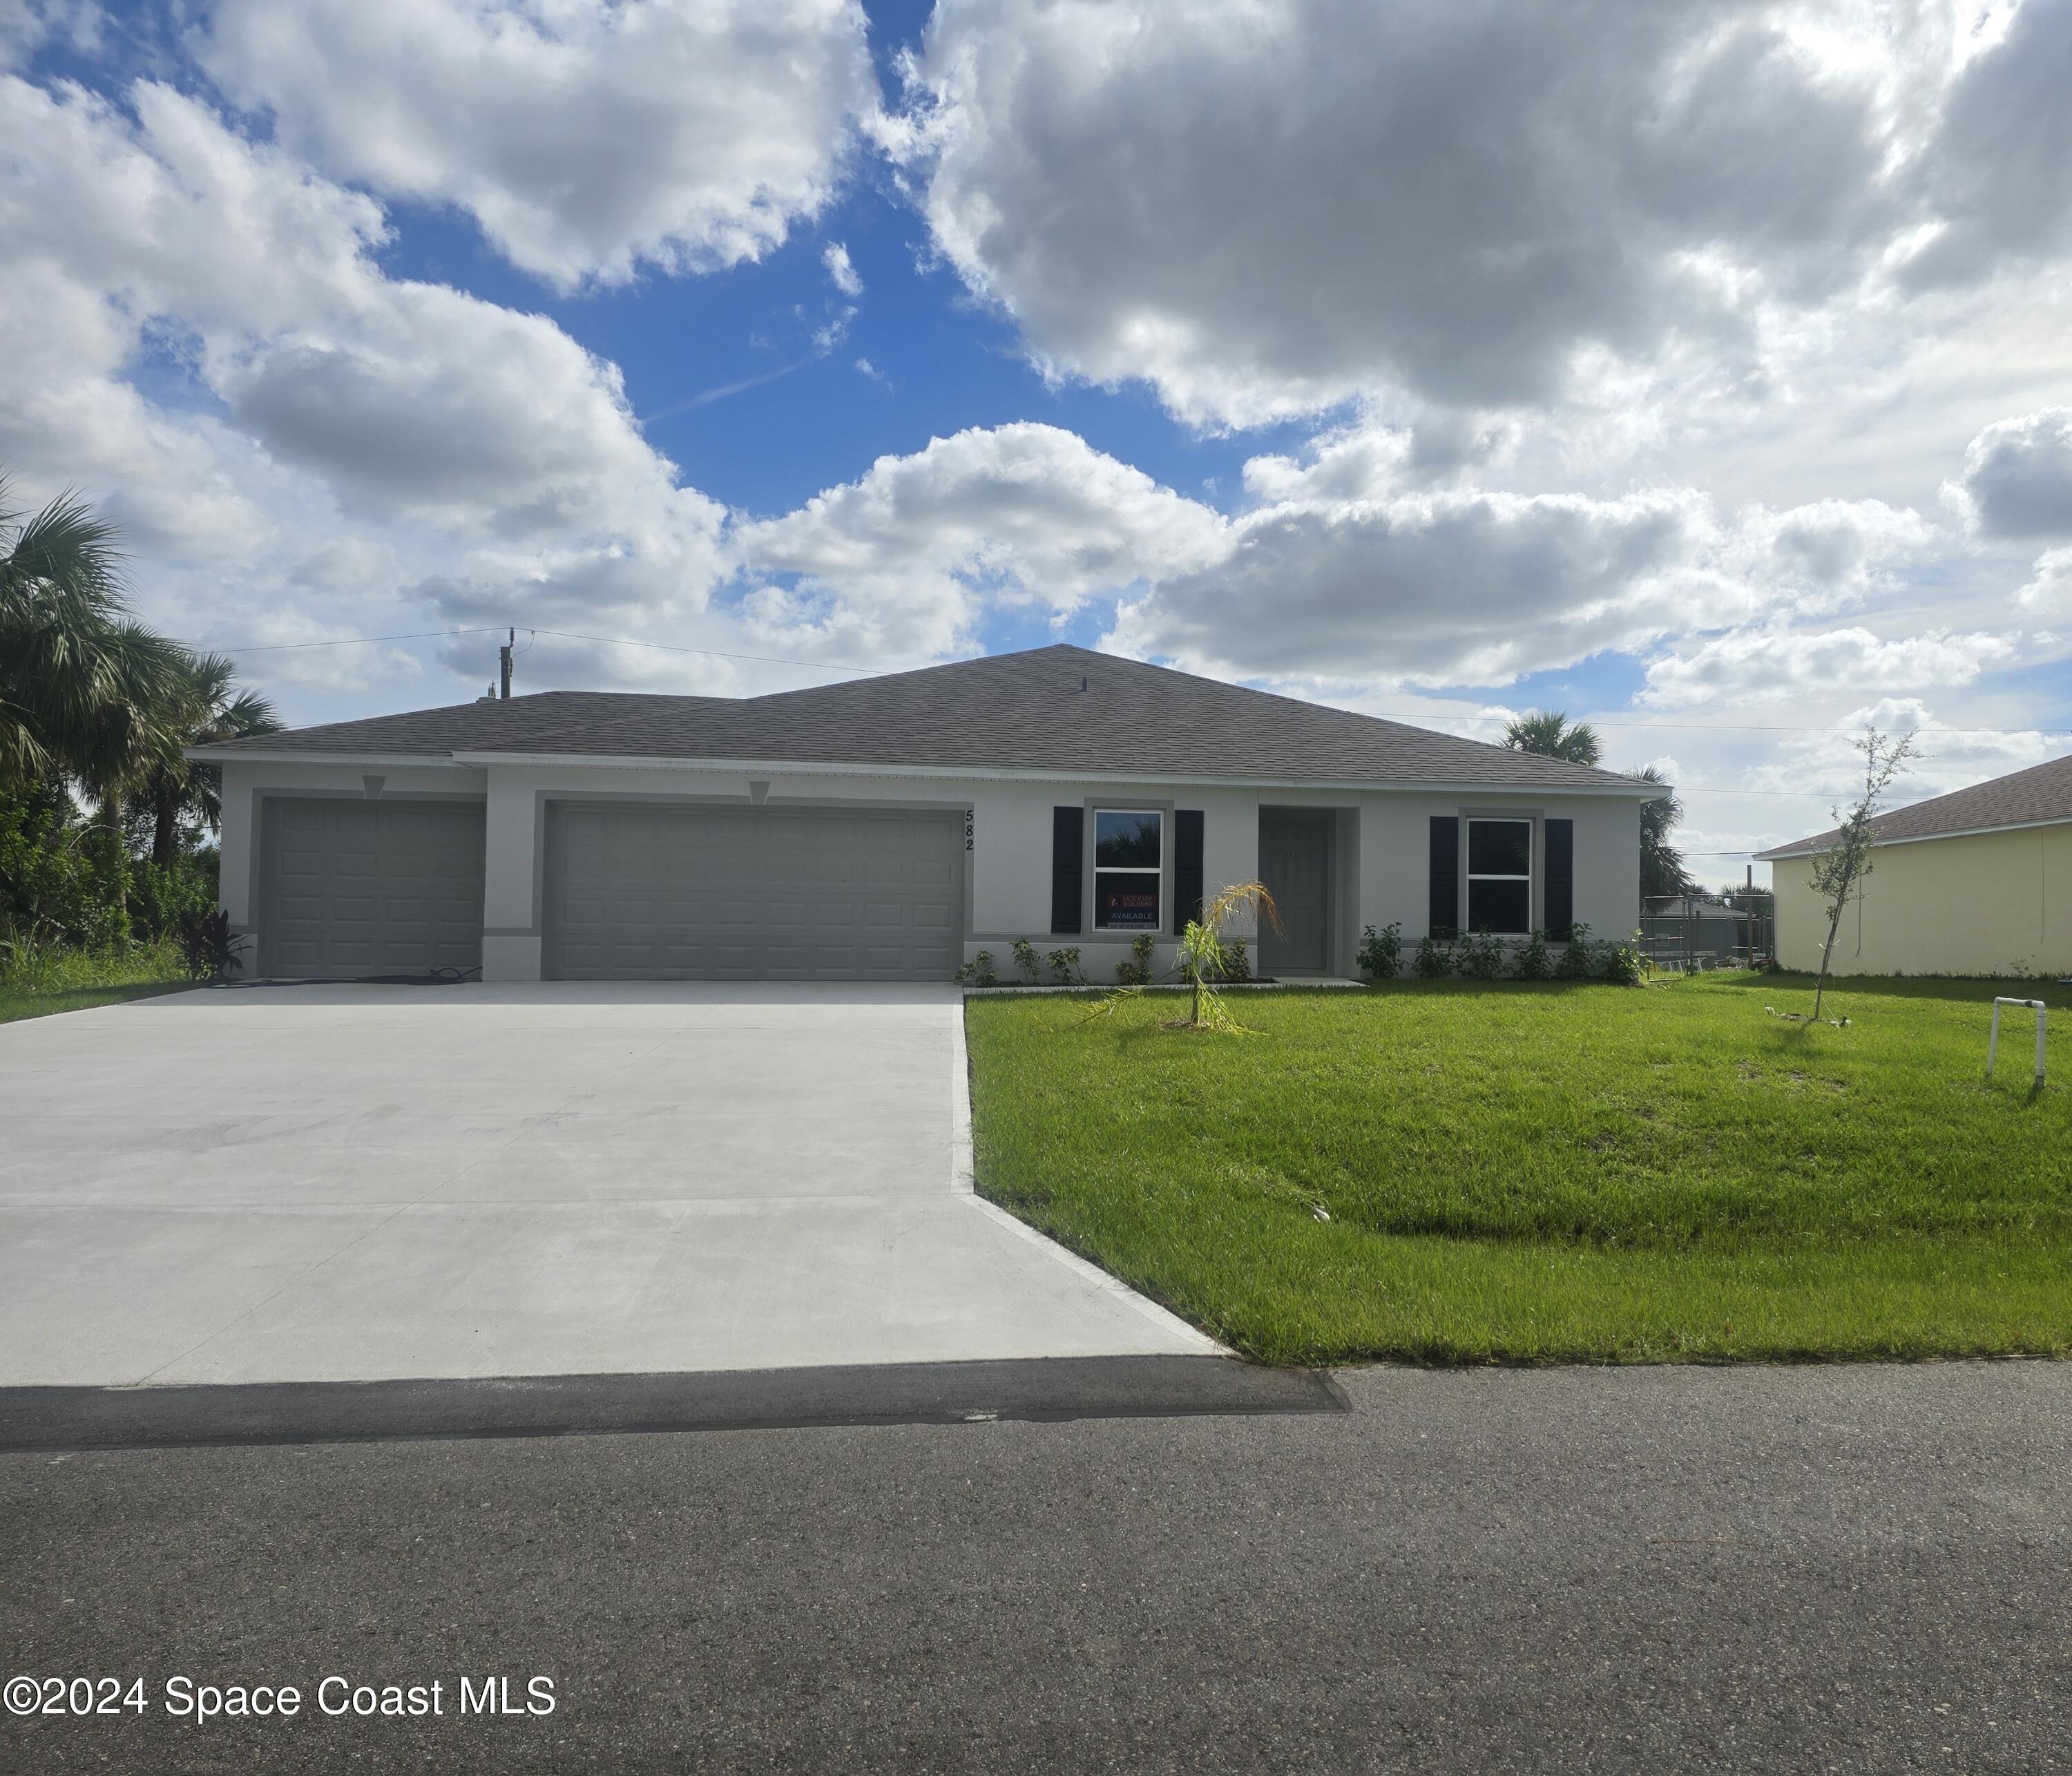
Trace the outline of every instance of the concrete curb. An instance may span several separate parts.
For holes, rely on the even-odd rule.
[[[142,1388],[17,1388],[0,1389],[0,1452],[83,1452],[388,1441],[507,1438],[1021,1420],[1336,1412],[1348,1409],[1335,1384],[1322,1372],[1268,1369],[1223,1357],[1150,1355],[667,1374]]]

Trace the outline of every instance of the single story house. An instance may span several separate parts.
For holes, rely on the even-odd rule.
[[[1883,815],[1875,821],[1870,874],[1844,914],[1830,969],[1839,974],[2063,975],[2072,971],[2072,754]],[[1827,912],[1811,883],[1813,858],[1836,837],[1832,831],[1757,854],[1773,865],[1778,959],[1786,968],[1816,971],[1827,936]]]
[[[1258,935],[1261,969],[1282,977],[1349,974],[1364,924],[1400,921],[1409,942],[1434,928],[1632,931],[1638,907],[1638,809],[1659,785],[1063,645],[749,698],[554,692],[339,723],[192,750],[223,773],[221,901],[257,977],[346,977],[479,967],[484,980],[944,980],[982,948],[1005,962],[1013,940],[1080,948],[1089,978],[1108,979],[1140,935],[1153,936],[1162,968],[1185,922],[1223,886],[1262,878],[1278,900],[1285,930]]]

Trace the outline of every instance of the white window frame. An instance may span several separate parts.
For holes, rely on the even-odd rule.
[[[1166,858],[1165,839],[1167,811],[1160,808],[1095,807],[1092,809],[1090,855],[1092,894],[1090,926],[1092,930],[1133,935],[1147,934],[1156,936],[1163,932],[1165,923],[1164,882]],[[1157,823],[1159,861],[1156,867],[1105,865],[1098,863],[1100,821],[1104,813],[1141,819],[1148,816]],[[1149,878],[1156,905],[1154,920],[1148,926],[1110,926],[1101,923],[1101,879],[1104,876]]]
[[[1539,854],[1536,820],[1522,816],[1468,816],[1462,858],[1463,902],[1462,934],[1472,936],[1478,929],[1473,922],[1473,884],[1479,881],[1525,882],[1527,892],[1526,927],[1519,931],[1490,931],[1492,936],[1529,936],[1534,916],[1534,890]],[[1524,826],[1527,837],[1527,867],[1524,875],[1476,872],[1472,870],[1474,827],[1484,824]]]

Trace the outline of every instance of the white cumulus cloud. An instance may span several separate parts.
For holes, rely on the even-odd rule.
[[[877,104],[858,0],[216,0],[201,50],[207,65],[239,103],[272,113],[282,140],[330,171],[392,195],[464,208],[512,262],[557,286],[626,280],[643,261],[670,271],[718,268],[759,257],[783,240],[792,222],[820,212],[838,184],[856,129]]]
[[[1636,701],[1645,707],[1675,708],[1794,700],[1811,694],[1857,696],[1873,692],[1909,692],[1971,684],[1988,666],[2012,658],[2016,648],[2011,637],[1986,632],[1954,633],[1939,630],[1885,639],[1862,626],[1815,631],[1780,627],[1728,633],[1653,661]]]
[[[1975,533],[1990,538],[2031,539],[2072,537],[2072,407],[2054,407],[1995,423],[1978,434],[1967,448],[1963,475],[1953,490]]]
[[[1679,330],[1723,340],[1767,302],[1812,301],[1849,283],[1891,227],[1889,46],[1860,26],[1837,51],[1782,8],[1702,3],[1642,8],[1613,0],[1533,8],[1482,1],[1380,7],[1367,0],[1190,0],[1183,7],[1108,0],[943,0],[930,23],[895,150],[909,166],[939,246],[972,286],[1011,311],[1044,361],[1104,383],[1143,376],[1190,420],[1241,424],[1314,410],[1385,383],[1452,401],[1500,405],[1548,398],[1585,348],[1646,356]]]
[[[1023,604],[1058,615],[1149,577],[1184,570],[1220,554],[1225,524],[1219,516],[1057,427],[1026,422],[941,437],[912,455],[882,457],[859,480],[830,489],[781,517],[741,527],[734,541],[756,587],[747,608],[774,635],[942,652],[966,637],[985,608]]]

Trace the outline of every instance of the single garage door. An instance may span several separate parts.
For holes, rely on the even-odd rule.
[[[347,977],[480,968],[482,948],[485,824],[484,804],[398,800],[268,799],[263,805],[259,972],[265,976]]]
[[[962,820],[953,813],[565,803],[549,806],[545,886],[546,968],[551,978],[818,980],[949,980],[961,960]]]

